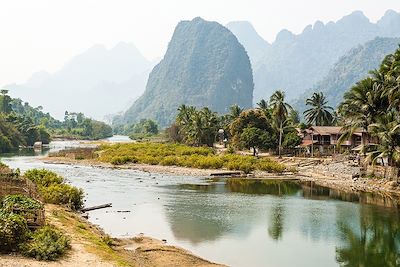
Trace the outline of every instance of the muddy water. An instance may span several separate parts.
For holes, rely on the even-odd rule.
[[[50,169],[66,177],[69,182],[85,190],[87,206],[113,202],[112,208],[90,212],[90,221],[101,226],[108,233],[117,237],[133,236],[141,233],[161,239],[166,239],[168,243],[181,246],[204,258],[232,266],[270,266],[274,267],[299,266],[366,266],[400,266],[400,217],[398,200],[391,198],[384,198],[369,194],[348,194],[309,184],[301,184],[296,182],[228,180],[223,179],[211,180],[207,178],[148,173],[131,170],[114,170],[80,166],[45,164],[32,155],[24,156],[9,156],[1,160],[14,168],[18,167],[22,170],[33,168],[45,168]],[[52,150],[61,148],[66,143],[59,143]]]

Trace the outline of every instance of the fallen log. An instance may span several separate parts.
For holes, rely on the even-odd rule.
[[[111,207],[112,207],[112,203],[108,203],[106,204],[95,206],[84,208],[83,207],[80,211],[84,213],[84,212],[100,209]]]
[[[210,176],[240,176],[241,174],[241,172],[239,171],[234,171],[228,172],[229,171],[225,172],[219,172],[211,173]]]

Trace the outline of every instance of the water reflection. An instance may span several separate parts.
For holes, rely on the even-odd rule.
[[[174,236],[179,240],[188,240],[195,244],[223,239],[227,236],[240,236],[245,239],[251,235],[252,228],[256,228],[261,224],[266,226],[266,233],[271,240],[277,243],[282,243],[290,237],[286,236],[289,232],[301,232],[304,242],[311,239],[314,244],[321,243],[334,244],[335,261],[342,266],[400,266],[400,218],[398,210],[398,198],[376,194],[353,192],[347,193],[340,191],[318,186],[311,182],[233,179],[216,179],[204,181],[205,183],[176,185],[176,190],[168,202],[167,215]],[[350,201],[359,204],[345,204]],[[236,198],[237,194],[242,194],[241,198]],[[368,204],[380,205],[385,207],[373,206]]]

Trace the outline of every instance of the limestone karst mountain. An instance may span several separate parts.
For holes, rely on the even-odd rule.
[[[208,106],[211,110],[223,113],[228,112],[229,107],[234,104],[247,108],[252,107],[253,89],[253,80],[250,60],[244,48],[230,31],[219,23],[206,21],[200,18],[196,18],[191,21],[182,21],[177,25],[165,55],[159,64],[155,66],[150,74],[144,94],[127,110],[125,114],[115,119],[115,123],[131,123],[144,118],[154,118],[162,127],[170,124],[177,113],[177,109],[181,104],[192,105],[199,107]]]

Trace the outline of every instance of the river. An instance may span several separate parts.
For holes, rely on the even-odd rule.
[[[267,181],[231,180],[149,173],[132,170],[122,170],[53,164],[46,164],[36,158],[43,153],[30,152],[4,155],[1,160],[13,168],[19,168],[23,171],[32,168],[44,168],[52,170],[63,176],[72,184],[85,190],[85,205],[89,206],[113,202],[112,208],[89,212],[91,222],[100,226],[109,234],[116,237],[131,237],[140,233],[160,239],[166,239],[169,244],[180,246],[203,258],[232,266],[262,266],[281,267],[304,266],[400,266],[400,217],[398,200],[389,197],[385,198],[370,194],[349,194],[316,186],[310,183]],[[54,142],[50,150],[56,150],[68,146],[79,146],[79,142]]]

